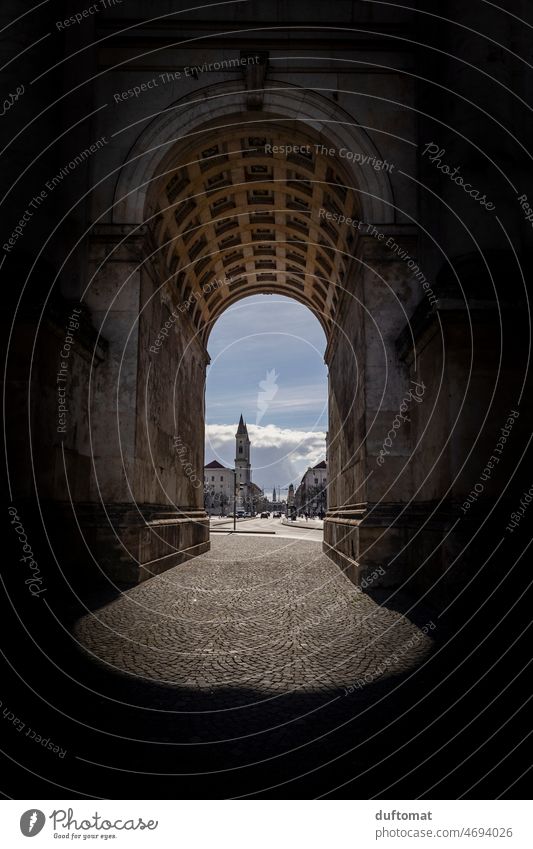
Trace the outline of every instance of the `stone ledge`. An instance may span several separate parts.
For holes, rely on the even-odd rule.
[[[162,573],[193,558],[210,550],[210,541],[205,541],[191,546],[188,548],[177,551],[150,561],[138,565],[138,580],[134,581],[135,584],[142,582]]]

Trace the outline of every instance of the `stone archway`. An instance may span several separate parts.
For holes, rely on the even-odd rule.
[[[408,224],[397,224],[390,181],[383,163],[386,158],[352,118],[319,95],[284,85],[265,92],[262,113],[247,110],[246,94],[229,85],[206,91],[195,103],[181,104],[155,119],[140,136],[118,174],[112,223],[98,228],[92,245],[96,284],[89,293],[89,306],[97,313],[106,301],[103,333],[121,350],[119,362],[111,358],[98,391],[115,385],[118,416],[127,423],[113,446],[97,403],[93,410],[93,440],[100,444],[104,482],[110,452],[121,458],[120,482],[115,475],[102,492],[125,512],[117,534],[123,578],[136,582],[206,550],[209,544],[208,525],[197,481],[203,467],[204,386],[209,328],[226,307],[248,294],[273,293],[286,294],[309,306],[324,326],[328,342],[325,359],[329,369],[329,510],[325,525],[325,550],[355,581],[394,552],[402,532],[382,533],[387,520],[368,522],[369,508],[387,494],[389,512],[411,496],[394,478],[411,449],[407,432],[398,436],[386,479],[375,475],[380,435],[405,393],[410,375],[394,344],[417,298],[407,268],[384,247],[387,239],[412,242],[414,233]],[[120,277],[113,273],[113,262],[122,262]],[[104,539],[110,569],[109,533]]]
[[[118,223],[144,221],[146,200],[154,177],[164,169],[165,160],[172,157],[172,148],[182,140],[201,136],[211,126],[222,125],[236,115],[249,116],[249,121],[261,123],[272,116],[286,122],[288,126],[300,127],[326,139],[330,147],[338,151],[344,149],[354,151],[367,158],[386,159],[385,150],[395,138],[394,134],[378,134],[380,146],[353,115],[316,91],[278,82],[273,86],[262,89],[261,111],[250,110],[248,94],[238,82],[207,87],[199,90],[193,100],[186,96],[155,116],[139,135],[125,157],[117,179],[112,210],[112,221]],[[352,184],[358,188],[365,220],[392,224],[396,219],[393,188],[386,170],[366,169],[356,161],[344,159],[344,170],[352,175]]]

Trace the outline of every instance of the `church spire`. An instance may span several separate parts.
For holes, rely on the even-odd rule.
[[[273,489],[272,501],[275,502],[276,502],[276,490],[275,485]]]
[[[250,449],[251,445],[246,425],[241,412],[237,431],[235,436],[236,442],[235,475],[236,479],[235,482],[238,486],[239,498],[239,509],[244,509],[244,505],[250,502],[252,491],[250,455]]]

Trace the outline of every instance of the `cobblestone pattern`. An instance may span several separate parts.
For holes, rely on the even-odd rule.
[[[115,670],[169,687],[207,695],[218,690],[233,691],[233,707],[285,693],[331,693],[353,688],[408,671],[421,662],[431,650],[433,640],[399,612],[380,605],[354,587],[313,542],[268,538],[229,537],[213,538],[211,551],[175,568],[131,590],[78,622],[74,632],[85,649]]]

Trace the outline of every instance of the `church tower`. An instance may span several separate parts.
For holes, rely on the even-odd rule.
[[[241,509],[249,497],[251,486],[250,442],[246,425],[241,414],[236,436],[236,454],[235,461],[236,481],[239,495],[238,500],[238,505]],[[240,484],[243,485],[241,490]]]

